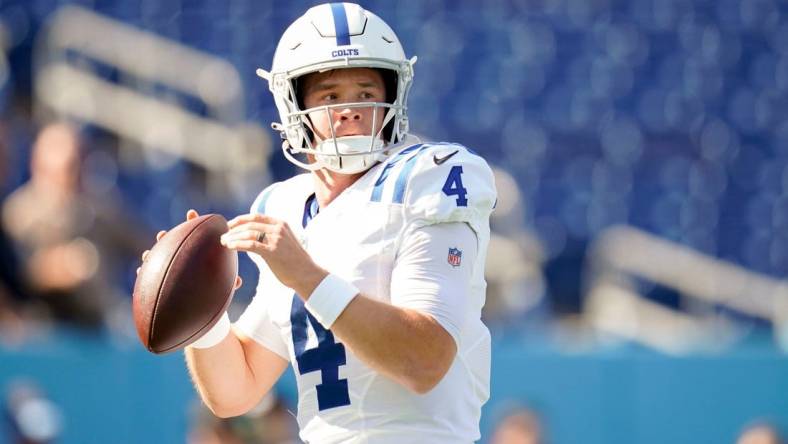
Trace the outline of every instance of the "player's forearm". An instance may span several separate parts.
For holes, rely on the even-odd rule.
[[[390,377],[416,393],[425,393],[438,384],[450,367],[456,353],[456,345],[447,331],[431,317],[418,312],[397,307],[358,294],[346,307],[330,328],[361,360],[374,369]],[[329,273],[314,263],[304,251],[300,265],[295,267],[268,262],[281,282],[291,288],[307,302]],[[297,275],[292,274],[293,269],[299,270]]]
[[[270,389],[270,385],[266,387],[259,387],[252,372],[247,363],[241,343],[235,334],[231,333],[221,342],[212,348],[200,349],[187,347],[185,351],[187,365],[194,384],[203,401],[216,416],[223,417],[228,417],[241,415],[253,407],[260,398]]]
[[[426,393],[439,383],[450,367],[456,353],[456,345],[450,335],[433,318],[415,311],[397,307],[359,295],[346,308],[333,325],[331,329],[363,362],[380,372],[385,374],[416,393]]]
[[[331,327],[331,331],[338,337],[365,363],[376,370],[390,377],[416,393],[425,393],[438,384],[450,367],[456,353],[456,345],[450,335],[433,318],[415,311],[396,307],[358,294],[349,304]],[[294,280],[291,287],[300,295],[310,295],[325,277],[329,273],[316,265],[301,267],[300,279]]]

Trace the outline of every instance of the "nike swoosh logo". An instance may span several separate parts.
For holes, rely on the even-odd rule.
[[[436,165],[440,165],[447,161],[447,160],[459,152],[457,150],[453,152],[441,158],[440,158],[435,155],[433,155],[433,160]]]

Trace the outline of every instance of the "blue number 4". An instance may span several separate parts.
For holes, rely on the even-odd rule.
[[[466,197],[467,193],[467,189],[462,185],[461,175],[463,172],[462,166],[457,165],[452,167],[442,190],[445,195],[450,196],[457,195],[456,204],[457,206],[466,207],[468,202]]]
[[[303,302],[298,296],[294,294],[291,310],[292,337],[299,375],[321,370],[322,383],[316,386],[318,405],[319,411],[351,404],[350,403],[347,379],[339,379],[338,375],[339,365],[346,365],[346,352],[343,344],[335,342],[333,334],[322,326],[306,309]],[[318,340],[317,348],[306,349],[308,323],[312,325]]]

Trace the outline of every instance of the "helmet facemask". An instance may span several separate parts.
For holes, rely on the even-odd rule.
[[[301,168],[313,171],[323,168],[343,174],[352,174],[364,171],[386,158],[388,149],[393,145],[403,140],[408,131],[405,102],[407,96],[398,91],[408,91],[410,84],[410,76],[404,79],[395,71],[387,69],[377,69],[383,77],[387,102],[360,102],[325,105],[305,109],[298,85],[300,80],[305,74],[295,78],[272,83],[272,91],[276,86],[279,91],[274,91],[274,96],[279,98],[281,105],[288,110],[283,116],[285,122],[272,124],[272,128],[282,132],[283,144],[282,148],[286,158]],[[334,129],[332,115],[335,111],[355,108],[372,109],[370,134],[337,137]],[[330,133],[322,140],[318,137],[310,117],[317,113],[325,113],[325,118],[329,123]],[[301,161],[296,156],[304,154],[311,156],[311,161]],[[378,125],[378,116],[384,112],[382,123]],[[412,72],[409,64],[407,72]]]
[[[285,127],[285,131],[303,132],[304,147],[296,148],[289,146],[285,149],[285,154],[292,161],[297,162],[293,155],[298,154],[306,154],[313,156],[314,162],[301,166],[311,170],[324,167],[332,171],[349,174],[365,171],[377,162],[385,158],[384,153],[389,142],[383,136],[384,130],[393,119],[399,108],[392,104],[380,102],[356,102],[318,106],[293,113],[294,118],[289,129]],[[335,119],[334,113],[350,109],[361,109],[368,113],[371,107],[371,127],[368,134],[337,136],[333,123]],[[330,132],[323,140],[318,137],[312,121],[318,113],[323,113]],[[378,116],[384,112],[382,123],[378,124]]]

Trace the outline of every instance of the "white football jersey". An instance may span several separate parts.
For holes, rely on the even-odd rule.
[[[491,170],[483,159],[460,144],[426,143],[401,147],[384,162],[378,164],[311,218],[308,206],[314,190],[314,178],[308,173],[269,186],[257,198],[251,210],[285,220],[318,265],[356,285],[365,296],[397,305],[409,298],[403,295],[396,268],[403,245],[425,227],[454,222],[466,223],[476,235],[475,256],[463,259],[461,249],[447,247],[440,263],[467,278],[462,312],[448,321],[439,303],[422,305],[447,329],[457,343],[457,354],[447,374],[435,388],[423,395],[416,394],[367,366],[307,312],[301,299],[277,280],[260,256],[251,254],[260,271],[256,295],[236,324],[241,331],[292,363],[298,386],[298,418],[301,439],[310,444],[341,443],[399,444],[408,443],[469,443],[478,439],[481,408],[489,396],[490,334],[480,317],[485,298],[484,264],[489,236],[489,217],[497,198]]]

